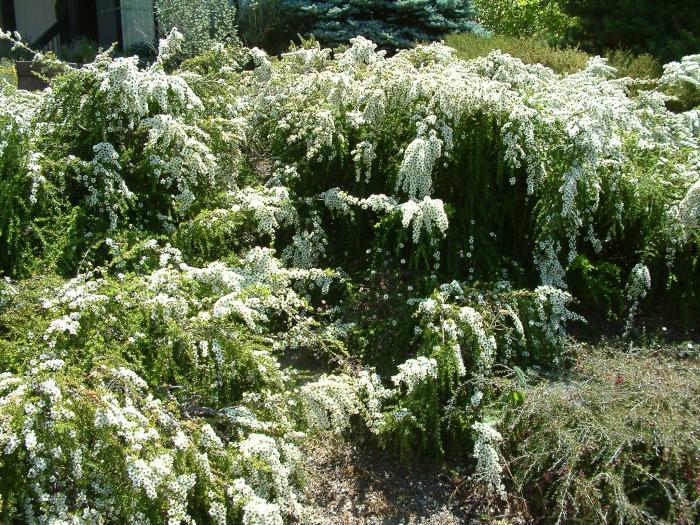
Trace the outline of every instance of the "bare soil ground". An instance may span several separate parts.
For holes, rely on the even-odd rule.
[[[310,525],[449,525],[480,523],[490,523],[517,524],[517,520],[496,518],[493,509],[480,508],[468,490],[468,480],[437,465],[421,465],[410,468],[389,455],[371,448],[335,441],[314,444],[307,452],[311,470],[308,479],[307,495],[312,510],[304,523]]]

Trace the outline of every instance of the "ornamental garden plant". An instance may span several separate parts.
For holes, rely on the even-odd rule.
[[[216,33],[191,25],[170,30],[147,65],[107,50],[79,70],[37,54],[63,70],[48,90],[28,94],[5,82],[0,87],[0,521],[26,523],[217,523],[250,525],[305,522],[305,445],[324,434],[362,440],[411,465],[425,460],[456,463],[467,469],[483,500],[503,505],[512,494],[546,486],[532,503],[546,519],[692,523],[698,519],[697,447],[678,447],[668,438],[672,469],[659,471],[661,457],[647,431],[640,444],[623,432],[608,441],[588,406],[608,407],[581,381],[581,418],[571,418],[569,396],[548,389],[547,378],[602,375],[604,361],[582,366],[569,341],[575,331],[605,320],[616,334],[634,339],[660,309],[675,330],[692,332],[700,314],[700,68],[698,54],[667,64],[658,79],[632,79],[593,56],[580,71],[559,73],[496,50],[467,62],[442,43],[421,44],[388,56],[384,44],[355,35],[344,50],[324,48],[314,39],[275,57],[232,41],[203,46]],[[566,425],[568,441],[551,442],[553,421]],[[615,410],[625,411],[628,398],[611,389]],[[600,458],[583,462],[577,439]],[[657,404],[640,401],[647,426]],[[692,407],[698,396],[684,391],[681,402]]]

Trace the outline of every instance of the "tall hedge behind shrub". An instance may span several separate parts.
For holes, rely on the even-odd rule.
[[[479,23],[489,30],[499,35],[519,37],[534,36],[541,37],[552,43],[562,44],[571,36],[571,32],[578,20],[562,11],[562,0],[474,0],[474,5]]]
[[[613,48],[626,48],[636,53],[650,53],[665,62],[679,59],[684,55],[700,52],[700,0],[669,0],[662,2],[655,0],[559,0],[564,11],[568,14],[579,18],[579,26],[573,35],[582,46],[595,52]]]
[[[591,53],[600,54],[617,49],[629,50],[636,55],[649,53],[664,62],[680,59],[683,55],[700,53],[700,0],[670,0],[666,2],[649,0],[474,0],[478,21],[487,29],[499,35],[523,37],[528,36],[542,37],[552,44],[563,45],[576,45]]]

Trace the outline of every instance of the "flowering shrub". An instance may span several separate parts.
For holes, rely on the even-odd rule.
[[[665,91],[675,99],[675,101],[683,107],[689,109],[700,106],[700,55],[691,55],[683,57],[679,62],[670,62],[664,66],[664,72],[660,82]]]
[[[211,516],[242,516],[243,523],[256,523],[260,512],[275,520],[300,512],[295,480],[300,474],[297,427],[306,420],[281,407],[305,404],[306,396],[298,396],[287,386],[291,375],[282,370],[274,354],[285,350],[285,331],[310,313],[306,301],[292,289],[297,285],[327,290],[332,275],[320,271],[286,270],[263,248],[248,252],[238,269],[216,263],[200,269],[185,264],[178,249],[149,242],[114,262],[115,276],[76,278],[54,289],[50,284],[40,290],[46,297],[26,306],[36,313],[17,319],[15,313],[29,297],[20,284],[4,287],[0,324],[11,333],[3,342],[2,368],[18,372],[2,375],[1,419],[3,456],[0,465],[3,478],[17,481],[3,487],[4,512],[9,516],[23,516],[26,520],[83,519],[154,522],[165,514],[171,523]],[[273,344],[266,326],[280,327]],[[331,392],[328,403],[340,402]],[[308,388],[318,393],[322,383]],[[131,481],[124,489],[122,479]]]
[[[77,265],[103,261],[105,256],[104,239],[120,230],[170,232],[181,219],[190,217],[214,196],[232,187],[237,161],[235,146],[228,142],[225,151],[217,151],[219,130],[227,127],[226,140],[233,141],[240,139],[241,125],[233,120],[219,117],[216,122],[208,121],[203,103],[183,77],[166,74],[159,60],[146,69],[140,69],[136,57],[114,59],[103,53],[92,63],[59,77],[50,91],[31,104],[23,103],[27,96],[8,87],[3,90],[3,105],[9,109],[18,106],[13,119],[24,122],[24,137],[7,134],[11,142],[31,146],[31,153],[24,156],[7,148],[7,162],[14,162],[14,167],[3,180],[2,200],[9,219],[3,225],[2,241],[16,243],[3,262],[3,269],[20,275],[24,270],[22,260],[28,250],[33,255],[43,248],[49,260],[58,259],[60,268],[70,274]],[[27,221],[44,224],[34,237],[19,233],[14,218],[27,215]],[[161,45],[161,58],[177,46],[178,33],[174,32]],[[15,201],[14,193],[23,191],[30,191],[30,209],[23,210],[23,204]]]
[[[45,358],[32,363],[32,369],[24,376],[2,375],[0,403],[2,407],[0,443],[3,451],[0,467],[3,477],[3,514],[5,518],[22,516],[28,523],[61,520],[68,522],[93,521],[148,523],[181,523],[196,519],[220,523],[242,515],[243,523],[258,523],[259,506],[265,508],[271,519],[281,520],[282,513],[293,514],[296,503],[293,478],[297,469],[299,453],[290,441],[254,433],[239,441],[229,438],[224,441],[210,425],[182,419],[174,404],[154,398],[145,381],[129,369],[99,366],[90,373],[86,382],[75,384],[62,360]],[[272,478],[266,480],[265,465],[274,470]]]
[[[482,416],[481,406],[492,400],[491,379],[496,373],[496,366],[536,366],[543,369],[561,366],[566,322],[581,319],[567,308],[572,299],[566,292],[548,287],[539,287],[534,292],[510,290],[507,283],[500,283],[495,290],[469,289],[454,282],[443,286],[430,297],[419,301],[415,315],[420,320],[415,330],[419,348],[427,354],[398,365],[399,372],[391,378],[397,389],[392,393],[382,392],[381,406],[391,407],[395,402],[394,422],[390,418],[377,431],[386,439],[407,433],[406,423],[415,425],[410,434],[410,457],[418,454],[441,455],[446,452],[458,455]],[[399,441],[402,448],[409,446]]]
[[[263,77],[252,74],[246,78],[257,87],[248,105],[256,133],[282,165],[291,166],[295,175],[286,182],[300,196],[323,199],[331,213],[321,217],[327,228],[339,229],[344,216],[353,221],[362,237],[374,236],[385,251],[450,279],[464,274],[465,265],[470,277],[488,276],[501,269],[499,261],[508,259],[537,274],[542,284],[566,288],[567,268],[580,252],[592,261],[621,250],[631,254],[645,245],[674,245],[676,223],[670,210],[696,179],[697,134],[694,130],[695,112],[672,114],[663,107],[664,94],[651,90],[630,98],[603,59],[592,59],[584,71],[563,77],[539,66],[530,66],[497,52],[468,63],[453,59],[450,50],[439,45],[424,46],[388,59],[370,42],[358,37],[350,48],[330,62],[320,47],[298,50],[283,56],[279,64]],[[334,235],[336,252],[360,247],[350,235]],[[404,242],[404,232],[395,233],[399,216],[403,227],[412,226],[414,243]],[[659,177],[675,188],[671,193],[659,191]],[[506,202],[497,213],[481,203]],[[638,260],[623,262],[623,271],[629,271]],[[636,246],[622,246],[632,237],[640,240]],[[368,229],[379,223],[379,236]]]
[[[0,272],[0,429],[0,512],[4,521],[285,523],[300,519],[305,507],[301,491],[304,443],[316,434],[363,432],[408,460],[449,455],[467,460],[488,493],[502,496],[507,486],[501,448],[509,437],[500,432],[494,406],[523,402],[516,391],[507,400],[497,385],[504,370],[552,372],[566,367],[567,325],[610,298],[609,286],[617,285],[629,332],[650,297],[675,298],[697,319],[699,138],[698,110],[671,112],[666,107],[679,85],[670,78],[692,79],[692,56],[655,84],[619,79],[603,58],[592,59],[584,70],[564,76],[497,52],[466,63],[441,44],[422,45],[389,58],[371,41],[357,36],[346,50],[334,54],[310,41],[274,59],[260,50],[214,47],[174,69],[179,48],[189,40],[173,29],[150,66],[105,52],[80,70],[65,69],[45,92],[30,94],[0,86]],[[575,302],[588,281],[586,305]]]

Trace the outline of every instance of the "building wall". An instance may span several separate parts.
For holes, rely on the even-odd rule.
[[[120,43],[119,27],[120,17],[120,9],[118,0],[96,0],[97,16],[97,20],[98,44],[102,47],[106,48],[110,46],[114,43]]]
[[[55,7],[55,0],[15,0],[15,14],[17,29],[25,41],[32,43],[38,39],[44,32],[57,22]]]
[[[5,30],[15,30],[14,9],[14,0],[0,0],[0,27]]]
[[[153,4],[153,0],[121,0],[121,22],[123,41],[123,49],[128,50],[143,46],[154,46],[156,40]]]

